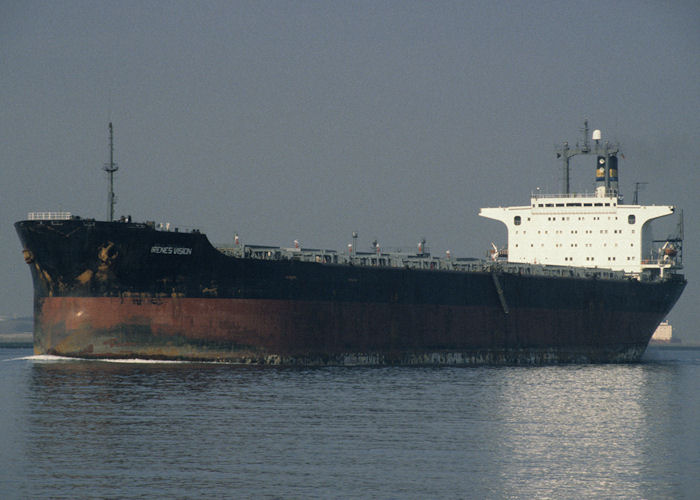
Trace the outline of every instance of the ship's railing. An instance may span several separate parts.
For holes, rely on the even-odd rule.
[[[44,212],[28,212],[28,220],[71,220],[71,212],[61,211],[48,211]]]
[[[503,273],[523,275],[621,280],[631,278],[625,272],[601,268],[589,268],[516,263],[469,258],[438,257],[425,254],[387,253],[359,253],[355,255],[328,250],[261,246],[235,245],[233,246],[217,246],[218,250],[227,255],[239,258],[262,260],[292,260],[317,263],[355,266],[425,270],[491,273]]]
[[[146,221],[146,225],[158,231],[167,232],[199,233],[201,231],[199,229],[194,227],[174,224],[168,222],[164,222]]]
[[[616,198],[617,192],[612,195],[600,196],[593,192],[570,193],[544,194],[538,191],[531,193],[531,197],[536,199],[543,198]]]
[[[656,258],[652,259],[642,259],[641,264],[643,268],[669,268],[682,269],[682,264],[677,260],[672,259],[668,258]]]

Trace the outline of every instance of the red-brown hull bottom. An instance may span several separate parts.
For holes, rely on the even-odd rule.
[[[48,297],[38,299],[35,323],[35,353],[97,358],[128,358],[173,359],[251,363],[319,365],[330,364],[500,364],[576,362],[632,362],[641,357],[657,324],[663,319],[659,313],[619,312],[606,314],[593,321],[589,311],[517,308],[506,313],[499,307],[272,300],[248,299],[177,298]]]

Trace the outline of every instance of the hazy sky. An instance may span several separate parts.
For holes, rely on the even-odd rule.
[[[230,242],[237,231],[244,243],[290,246],[295,238],[305,246],[344,249],[356,229],[363,247],[376,238],[383,247],[408,247],[425,237],[434,254],[450,249],[454,256],[483,256],[491,241],[506,244],[505,226],[476,216],[480,207],[526,204],[532,190],[559,191],[562,173],[554,154],[555,143],[579,141],[584,117],[609,140],[620,141],[625,157],[620,166],[621,188],[630,202],[635,181],[650,182],[640,194],[641,203],[676,204],[685,211],[685,264],[689,285],[670,317],[678,336],[700,340],[700,4],[696,1],[467,1],[463,2],[359,1],[127,1],[45,2],[0,0],[0,314],[31,314],[32,283],[12,224],[31,211],[60,209],[103,220],[107,215],[107,178],[101,167],[108,159],[108,121],[115,126],[117,214],[199,228],[215,243]],[[586,157],[574,161],[572,188],[582,191],[593,188],[594,160]],[[673,224],[655,228],[655,236],[664,237]]]

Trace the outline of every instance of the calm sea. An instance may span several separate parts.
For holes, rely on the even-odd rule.
[[[650,349],[642,363],[629,365],[445,368],[329,368],[297,369],[190,363],[124,363],[33,358],[29,349],[0,349],[0,498],[585,498],[700,498],[700,350]]]

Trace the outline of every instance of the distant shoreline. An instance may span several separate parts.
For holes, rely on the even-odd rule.
[[[0,333],[0,348],[14,348],[33,347],[33,332],[17,332],[15,333]]]
[[[669,343],[665,344],[659,343],[652,343],[648,345],[648,349],[674,350],[684,350],[682,349],[693,350],[700,349],[700,344]]]

